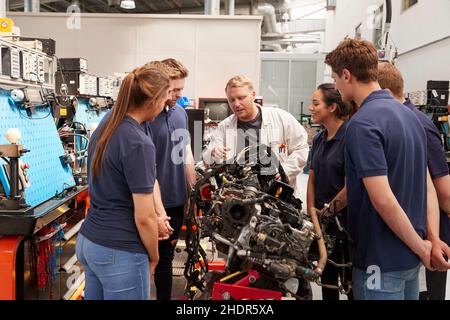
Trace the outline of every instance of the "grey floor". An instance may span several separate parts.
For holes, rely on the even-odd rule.
[[[186,258],[186,253],[182,250],[184,249],[184,245],[183,241],[180,241],[179,246],[180,252],[175,254],[174,265],[174,273],[173,282],[172,299],[177,300],[181,298],[183,294],[185,285],[185,279],[183,273],[184,262]],[[306,205],[306,187],[307,183],[308,175],[302,174],[298,176],[297,185],[297,189],[301,191],[295,196],[299,197]],[[319,286],[313,283],[312,285],[313,295],[313,300],[322,300],[321,290]],[[424,268],[420,275],[420,285],[421,291],[425,291],[426,289],[424,272]],[[450,270],[447,274],[447,281],[446,300],[450,300]],[[155,289],[152,283],[151,294],[151,298],[155,300]],[[340,295],[341,300],[345,300],[347,299],[345,295]]]

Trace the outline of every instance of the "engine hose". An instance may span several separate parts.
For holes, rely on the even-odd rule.
[[[340,268],[350,268],[352,267],[352,263],[348,263],[342,264],[337,263],[330,259],[328,259],[328,263],[329,263],[334,266]]]
[[[312,269],[303,267],[302,266],[298,266],[297,268],[296,266],[296,274],[308,280],[313,281],[317,281],[319,277],[319,275],[315,270],[313,271]]]
[[[348,289],[345,289],[343,285],[338,285],[340,286],[334,285],[323,284],[319,282],[317,284],[322,287],[324,288],[333,289],[337,290],[342,294],[348,295],[352,290],[352,286],[350,282],[348,285]]]
[[[315,269],[314,268],[314,272],[320,276],[322,273],[325,267],[327,260],[328,256],[327,251],[323,237],[320,224],[317,215],[317,209],[313,208],[310,211],[310,215],[314,228],[315,233],[318,235],[317,244],[318,242],[319,256],[319,261]]]
[[[270,197],[266,195],[264,195],[258,198],[250,199],[248,199],[242,200],[242,204],[245,205],[250,205],[263,202]]]
[[[213,238],[222,243],[231,247],[232,247],[236,246],[230,241],[219,234],[215,232],[212,235]]]

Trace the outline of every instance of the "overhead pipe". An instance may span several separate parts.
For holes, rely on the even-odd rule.
[[[257,15],[263,15],[263,25],[262,23],[263,29],[262,36],[264,37],[265,34],[280,34],[281,37],[281,33],[277,25],[275,12],[275,8],[272,4],[264,3],[257,6],[255,11]],[[274,51],[279,52],[283,51],[280,44],[269,44],[265,46],[273,50]]]
[[[234,15],[235,13],[235,1],[233,0],[226,0],[225,3],[225,9],[226,15]]]
[[[24,0],[24,12],[31,12],[36,13],[40,12],[40,0]]]
[[[276,20],[275,9],[273,5],[266,3],[257,6],[256,11],[257,14],[263,16],[263,28],[265,32],[263,33],[280,33],[279,27],[278,29]]]
[[[205,0],[204,5],[204,14],[207,15],[220,15],[220,0]]]

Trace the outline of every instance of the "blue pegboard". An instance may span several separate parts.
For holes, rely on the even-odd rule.
[[[89,131],[89,128],[90,124],[94,124],[94,123],[98,125],[102,119],[108,112],[109,111],[104,111],[98,112],[95,110],[89,107],[88,101],[90,101],[86,98],[78,98],[78,104],[75,116],[74,117],[74,121],[79,122],[86,126],[86,127]]]
[[[30,151],[20,158],[24,163],[28,163],[30,167],[27,172],[30,180],[31,186],[25,190],[25,198],[27,205],[36,206],[52,198],[58,193],[63,192],[66,188],[75,186],[75,183],[70,166],[63,166],[60,160],[60,156],[64,155],[64,150],[55,125],[52,115],[46,117],[50,111],[49,107],[44,107],[36,108],[32,116],[33,120],[28,118],[26,110],[15,105],[10,96],[10,91],[6,90],[0,89],[0,144],[9,144],[5,136],[6,131],[10,128],[18,128],[21,132],[22,138],[19,143],[24,145],[24,147]]]
[[[99,112],[89,106],[89,99],[85,98],[79,97],[76,111],[74,118],[74,121],[83,124],[88,131],[91,124],[99,124],[102,119],[110,110],[103,110]],[[78,146],[77,151],[87,148],[87,140],[77,137],[76,140]],[[78,164],[81,166],[86,165],[86,158]]]

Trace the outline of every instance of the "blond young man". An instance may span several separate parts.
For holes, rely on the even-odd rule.
[[[184,216],[184,208],[188,201],[189,190],[195,182],[195,175],[194,162],[190,145],[187,114],[183,108],[176,103],[182,95],[186,79],[189,73],[187,68],[180,61],[170,58],[162,61],[171,70],[170,77],[171,91],[165,107],[152,123],[147,123],[147,128],[154,142],[156,150],[156,169],[159,186],[155,196],[155,207],[158,218],[158,227],[160,239],[159,244],[159,251],[160,259],[155,271],[155,284],[157,292],[157,300],[170,300],[172,287],[172,264],[175,249],[182,225]]]

